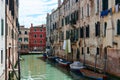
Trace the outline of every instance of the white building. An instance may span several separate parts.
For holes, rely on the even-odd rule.
[[[0,80],[4,80],[5,72],[5,0],[0,0]]]

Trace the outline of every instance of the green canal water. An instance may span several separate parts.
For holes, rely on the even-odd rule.
[[[51,62],[47,60],[48,61],[45,61],[39,58],[43,56],[41,55],[22,55],[21,58],[22,56],[23,60],[22,59],[20,63],[21,73],[21,80],[92,80],[90,79],[86,78],[79,76],[81,75],[76,75],[76,74],[64,68],[63,68],[56,64],[52,63]],[[112,77],[113,76],[108,76],[111,77],[107,80],[120,80],[120,79]]]
[[[78,75],[74,74],[74,73],[67,70],[63,68],[62,68],[58,65],[53,64],[48,61],[45,61],[39,58],[40,57],[42,56],[40,55],[25,55],[21,56],[24,60],[23,59],[20,63],[21,67],[20,65],[21,71],[21,80],[89,80],[91,79],[86,79],[82,77],[81,77]]]

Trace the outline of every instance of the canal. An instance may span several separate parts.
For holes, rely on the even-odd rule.
[[[21,72],[21,80],[93,80],[91,79],[85,78],[81,76],[78,74],[76,74],[64,68],[63,68],[56,64],[54,64],[47,60],[48,61],[45,61],[41,59],[42,55],[21,55],[22,60],[21,60],[20,64]],[[120,80],[120,77],[119,79],[112,76],[111,77],[110,75],[108,80]]]
[[[78,75],[74,74],[74,73],[67,70],[63,68],[58,65],[53,64],[48,61],[43,61],[45,60],[40,59],[41,55],[25,55],[21,56],[23,60],[22,59],[20,63],[21,67],[20,65],[21,69],[21,80],[89,80],[91,79],[86,79]]]

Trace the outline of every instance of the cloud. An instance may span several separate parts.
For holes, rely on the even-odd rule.
[[[25,27],[30,27],[30,24],[33,23],[33,25],[39,25],[47,23],[46,22],[46,17],[47,13],[50,13],[53,8],[54,10],[57,6],[57,0],[20,0],[19,11],[19,19],[20,25],[25,25]]]

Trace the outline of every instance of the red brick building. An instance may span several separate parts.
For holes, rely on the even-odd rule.
[[[34,26],[31,24],[29,35],[29,47],[30,51],[41,51],[45,50],[46,44],[46,29],[45,25],[35,26]]]

